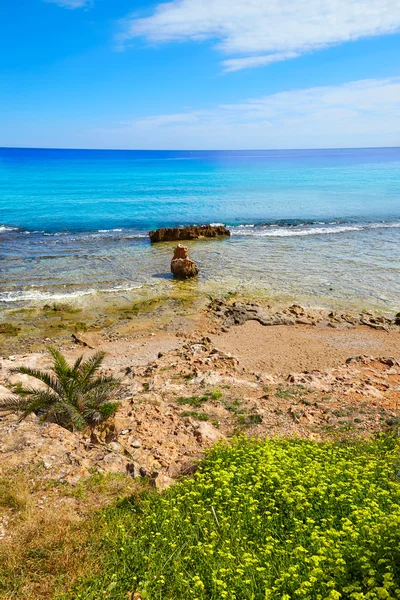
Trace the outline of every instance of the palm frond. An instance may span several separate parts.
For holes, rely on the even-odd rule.
[[[75,429],[80,430],[87,426],[86,420],[82,414],[70,404],[67,402],[58,402],[53,405],[48,412],[42,416],[41,421],[53,422],[68,429]]]
[[[80,369],[80,378],[82,383],[86,384],[94,375],[100,367],[104,359],[105,355],[104,351],[99,351],[92,356],[81,364]]]
[[[85,361],[81,355],[71,367],[66,359],[56,348],[50,347],[48,350],[53,360],[52,372],[35,370],[28,367],[18,367],[14,372],[32,377],[46,385],[46,389],[40,389],[19,384],[13,387],[14,395],[0,401],[0,411],[12,411],[21,414],[20,421],[33,412],[43,421],[54,422],[69,429],[83,429],[87,426],[94,427],[107,419],[117,411],[120,402],[113,401],[120,386],[119,380],[111,376],[95,376],[105,357],[105,352],[98,352]]]
[[[0,400],[0,412],[21,412],[25,410],[29,404],[30,400],[15,396],[10,396]]]
[[[36,392],[31,394],[29,398],[15,396],[11,396],[0,401],[0,412],[9,412],[22,413],[20,420],[22,420],[30,414],[44,412],[48,411],[50,407],[59,401],[59,397],[52,392],[44,390],[36,390]]]
[[[63,389],[58,380],[49,373],[45,371],[38,370],[27,367],[22,366],[14,369],[10,372],[20,374],[27,375],[40,381],[44,383],[56,393],[63,396]]]
[[[67,361],[60,351],[53,347],[49,347],[48,350],[49,354],[53,357],[53,370],[61,381],[66,377],[68,378],[71,374],[71,368]]]
[[[107,388],[111,391],[119,388],[121,384],[120,385],[120,381],[112,376],[100,376],[93,380],[88,382],[84,387],[83,392],[87,393],[97,388],[101,388],[105,389]]]
[[[72,371],[75,373],[73,374],[78,374],[80,367],[81,364],[83,360],[84,356],[82,355],[78,357],[73,366]]]
[[[90,390],[86,392],[84,396],[84,400],[85,406],[97,406],[106,401],[114,399],[118,391],[119,387],[113,385],[106,384],[102,385],[98,385],[94,387]]]

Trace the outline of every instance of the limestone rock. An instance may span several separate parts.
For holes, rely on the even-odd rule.
[[[197,266],[193,261],[189,259],[188,254],[188,247],[179,244],[175,249],[173,258],[171,262],[171,271],[176,279],[184,280],[190,278],[192,278],[198,275],[199,270]]]
[[[204,225],[202,226],[189,226],[181,228],[164,228],[149,232],[150,239],[152,243],[156,242],[169,241],[192,240],[197,239],[202,237],[211,238],[222,236],[230,236],[230,231],[222,225]]]
[[[224,437],[220,431],[210,423],[206,422],[201,422],[196,425],[194,432],[195,437],[200,444],[207,444],[213,443],[220,439]]]
[[[234,325],[241,325],[250,320],[258,321],[262,326],[293,325],[296,323],[296,319],[290,314],[290,315],[280,312],[270,313],[264,308],[254,303],[247,303],[235,302],[231,305],[226,304],[224,305],[218,304],[215,311],[217,315],[224,318],[223,327],[226,329]]]
[[[71,335],[74,342],[90,349],[94,349],[98,347],[101,343],[101,339],[99,335],[92,333],[75,333]]]

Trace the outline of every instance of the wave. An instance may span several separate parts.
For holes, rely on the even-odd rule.
[[[268,222],[252,223],[246,223],[238,225],[230,225],[226,223],[210,223],[214,226],[225,225],[231,232],[232,236],[263,237],[297,237],[317,235],[335,234],[377,229],[395,229],[400,228],[400,221],[360,222],[345,220],[331,220],[327,221],[294,219],[281,219]],[[129,228],[100,229],[92,231],[70,231],[48,232],[36,230],[31,231],[7,225],[0,225],[0,233],[15,232],[25,235],[37,235],[55,238],[65,238],[70,241],[75,242],[93,239],[125,240],[148,239],[148,230]]]
[[[27,236],[33,235],[46,237],[47,238],[60,238],[75,241],[89,239],[103,238],[123,240],[126,239],[141,239],[148,238],[148,232],[138,230],[118,228],[112,229],[101,229],[93,231],[67,231],[49,232],[41,230],[27,230],[9,226],[1,225],[0,228],[0,233],[8,233],[12,232]]]
[[[5,225],[0,225],[0,233],[10,231],[18,231],[18,228],[13,227]]]
[[[318,235],[335,234],[368,230],[385,229],[396,229],[400,228],[400,223],[378,223],[356,224],[340,224],[337,222],[332,222],[328,224],[324,223],[315,223],[313,227],[307,223],[296,225],[288,225],[286,226],[274,224],[252,225],[242,225],[230,228],[232,236],[261,237],[298,237]]]
[[[97,294],[108,293],[126,292],[142,288],[142,285],[132,285],[128,286],[116,286],[111,288],[101,289],[94,289],[79,290],[72,292],[45,292],[41,290],[35,290],[0,293],[0,302],[4,303],[30,301],[56,301],[69,299],[71,300],[79,298],[84,296]]]

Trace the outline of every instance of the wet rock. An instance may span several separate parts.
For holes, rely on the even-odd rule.
[[[168,241],[193,240],[198,239],[203,237],[208,238],[213,238],[221,236],[230,236],[230,231],[225,227],[221,225],[205,225],[201,226],[189,226],[181,228],[164,228],[149,232],[149,235],[151,243]]]
[[[197,265],[193,261],[189,259],[187,247],[179,244],[175,249],[173,258],[171,262],[171,271],[176,279],[185,280],[197,276],[199,272]]]

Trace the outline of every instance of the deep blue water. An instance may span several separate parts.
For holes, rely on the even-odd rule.
[[[346,301],[366,303],[370,294],[375,305],[395,306],[400,293],[398,266],[400,262],[400,148],[285,151],[174,152],[12,149],[0,149],[0,300],[46,296],[65,286],[76,293],[107,288],[154,284],[153,273],[161,275],[169,269],[165,250],[149,246],[146,233],[152,228],[185,224],[219,222],[231,226],[234,236],[222,244],[209,242],[194,246],[193,250],[204,263],[201,282],[223,281],[234,287],[257,285],[268,293],[290,297],[319,298],[326,302],[334,299],[329,281],[333,273],[335,297]],[[248,268],[239,268],[244,256]]]

